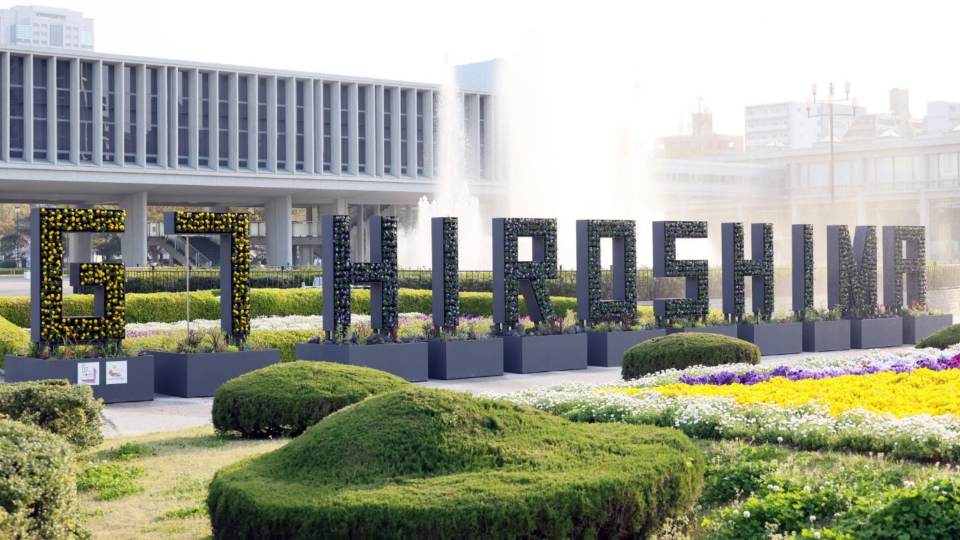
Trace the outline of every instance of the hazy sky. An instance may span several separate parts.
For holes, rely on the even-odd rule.
[[[145,2],[102,0],[40,0],[56,6],[79,10],[96,21],[96,51],[169,58],[431,82],[441,81],[446,61],[465,63],[514,54],[523,43],[537,43],[543,92],[550,92],[548,114],[631,114],[640,139],[677,132],[682,113],[689,113],[699,95],[714,112],[717,131],[742,134],[744,105],[808,98],[810,82],[817,81],[824,92],[828,82],[850,80],[856,97],[872,112],[887,112],[890,87],[908,87],[914,116],[923,116],[927,100],[960,100],[960,70],[956,66],[960,2],[681,2],[540,2],[489,0],[478,2],[394,0],[225,2],[172,0]],[[565,102],[577,107],[577,112],[557,108]]]

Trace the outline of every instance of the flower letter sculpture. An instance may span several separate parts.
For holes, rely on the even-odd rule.
[[[768,223],[756,223],[751,225],[752,239],[752,260],[744,260],[744,232],[742,223],[723,223],[721,227],[722,239],[723,312],[737,321],[743,317],[745,308],[745,277],[753,276],[753,312],[762,318],[769,319],[773,311],[774,303],[774,271],[773,226]]]
[[[242,213],[187,212],[178,211],[164,213],[164,229],[167,234],[220,234],[220,252],[221,328],[235,339],[243,339],[250,331],[250,262],[249,215]]]
[[[37,208],[31,214],[31,256],[34,267],[31,277],[31,339],[35,342],[81,343],[123,339],[125,330],[124,264],[88,263],[73,263],[70,268],[70,285],[75,286],[94,286],[94,315],[90,317],[64,317],[62,297],[63,255],[63,233],[124,232],[125,211],[115,210],[50,208]]]
[[[874,317],[878,309],[877,286],[877,239],[875,226],[856,226],[855,240],[852,244],[848,227],[844,225],[827,227],[828,271],[828,308],[837,310],[844,318],[861,319]]]
[[[350,259],[350,217],[346,215],[326,215],[322,217],[323,291],[323,329],[328,339],[345,337],[350,327],[351,313],[350,285],[366,283],[370,284],[370,298],[371,326],[380,333],[393,335],[398,323],[399,276],[397,258],[397,218],[392,216],[374,216],[369,219],[371,263],[352,263]]]
[[[883,226],[884,257],[884,304],[889,310],[897,311],[904,306],[904,275],[906,275],[906,285],[907,307],[915,306],[926,308],[925,226]],[[904,256],[904,245],[906,250],[906,256]]]
[[[662,324],[663,319],[670,321],[681,319],[705,319],[709,310],[709,285],[708,264],[707,260],[676,260],[676,239],[681,238],[707,238],[708,232],[707,222],[667,221],[658,221],[653,223],[653,244],[654,248],[653,277],[686,277],[686,299],[654,299],[654,314]]]
[[[557,225],[555,219],[493,218],[493,318],[495,324],[512,328],[519,322],[519,294],[523,294],[531,320],[537,322],[552,319],[556,315],[546,287],[546,279],[558,279],[557,246]],[[520,262],[518,256],[518,241],[519,237],[533,237],[533,261]]]
[[[813,225],[807,224],[793,224],[792,231],[793,268],[792,273],[792,303],[793,311],[802,315],[808,308],[814,308],[814,248]]]
[[[577,220],[577,311],[579,320],[600,321],[610,319],[635,318],[637,313],[636,228],[635,221],[623,220]],[[612,300],[602,300],[601,238],[611,238],[613,242],[612,289]]]
[[[454,217],[437,217],[431,219],[432,233],[432,305],[434,326],[446,329],[455,329],[458,323],[460,314],[460,294],[458,244],[458,219]]]

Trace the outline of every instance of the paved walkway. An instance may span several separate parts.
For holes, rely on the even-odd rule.
[[[103,415],[106,422],[103,431],[108,438],[176,430],[205,425],[211,423],[211,411],[213,398],[179,398],[159,395],[153,402],[112,404],[104,406]],[[473,393],[494,392],[513,392],[537,386],[549,386],[566,382],[602,383],[620,381],[620,368],[591,367],[585,370],[540,373],[534,374],[506,374],[502,376],[448,381],[432,380],[419,384],[425,387],[446,389]],[[786,360],[793,361],[812,355],[806,354],[763,357],[762,362]],[[867,351],[837,351],[819,355],[829,357],[855,356]],[[888,349],[892,351],[912,348],[908,346]]]

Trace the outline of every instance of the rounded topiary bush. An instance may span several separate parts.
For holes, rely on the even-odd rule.
[[[960,343],[960,324],[955,324],[937,331],[916,343],[916,348],[921,348],[934,347],[942,350]]]
[[[103,400],[96,399],[90,386],[72,385],[66,380],[44,380],[24,382],[0,384],[0,414],[7,416],[14,420],[39,427],[49,432],[56,434],[80,449],[92,448],[103,441],[101,430],[103,423],[100,414],[103,407]]]
[[[65,540],[88,538],[88,533],[79,525],[76,493],[76,466],[69,442],[39,428],[4,418],[0,415],[0,538]]]
[[[761,355],[758,346],[745,341],[717,334],[701,333],[677,333],[667,336],[655,338],[636,345],[624,353],[622,364],[622,376],[625,381],[667,369],[682,369],[697,365],[712,366],[736,363],[759,364]]]
[[[210,486],[207,502],[215,539],[309,539],[592,538],[646,538],[666,518],[686,513],[700,494],[705,458],[680,431],[649,426],[574,423],[535,409],[455,392],[412,386],[369,399],[329,416],[280,449],[219,470]]]
[[[324,362],[297,361],[275,365],[245,374],[222,385],[216,392],[212,409],[213,425],[219,432],[239,432],[242,436],[254,438],[284,435],[295,436],[333,412],[374,395],[395,390],[411,384],[398,377],[379,370]]]

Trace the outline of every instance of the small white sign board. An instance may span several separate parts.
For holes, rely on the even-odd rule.
[[[106,368],[105,381],[107,385],[118,384],[125,384],[128,382],[127,377],[128,373],[127,368],[127,361],[116,361],[114,362],[106,361]]]
[[[99,362],[86,362],[77,364],[78,368],[77,385],[99,385]]]

